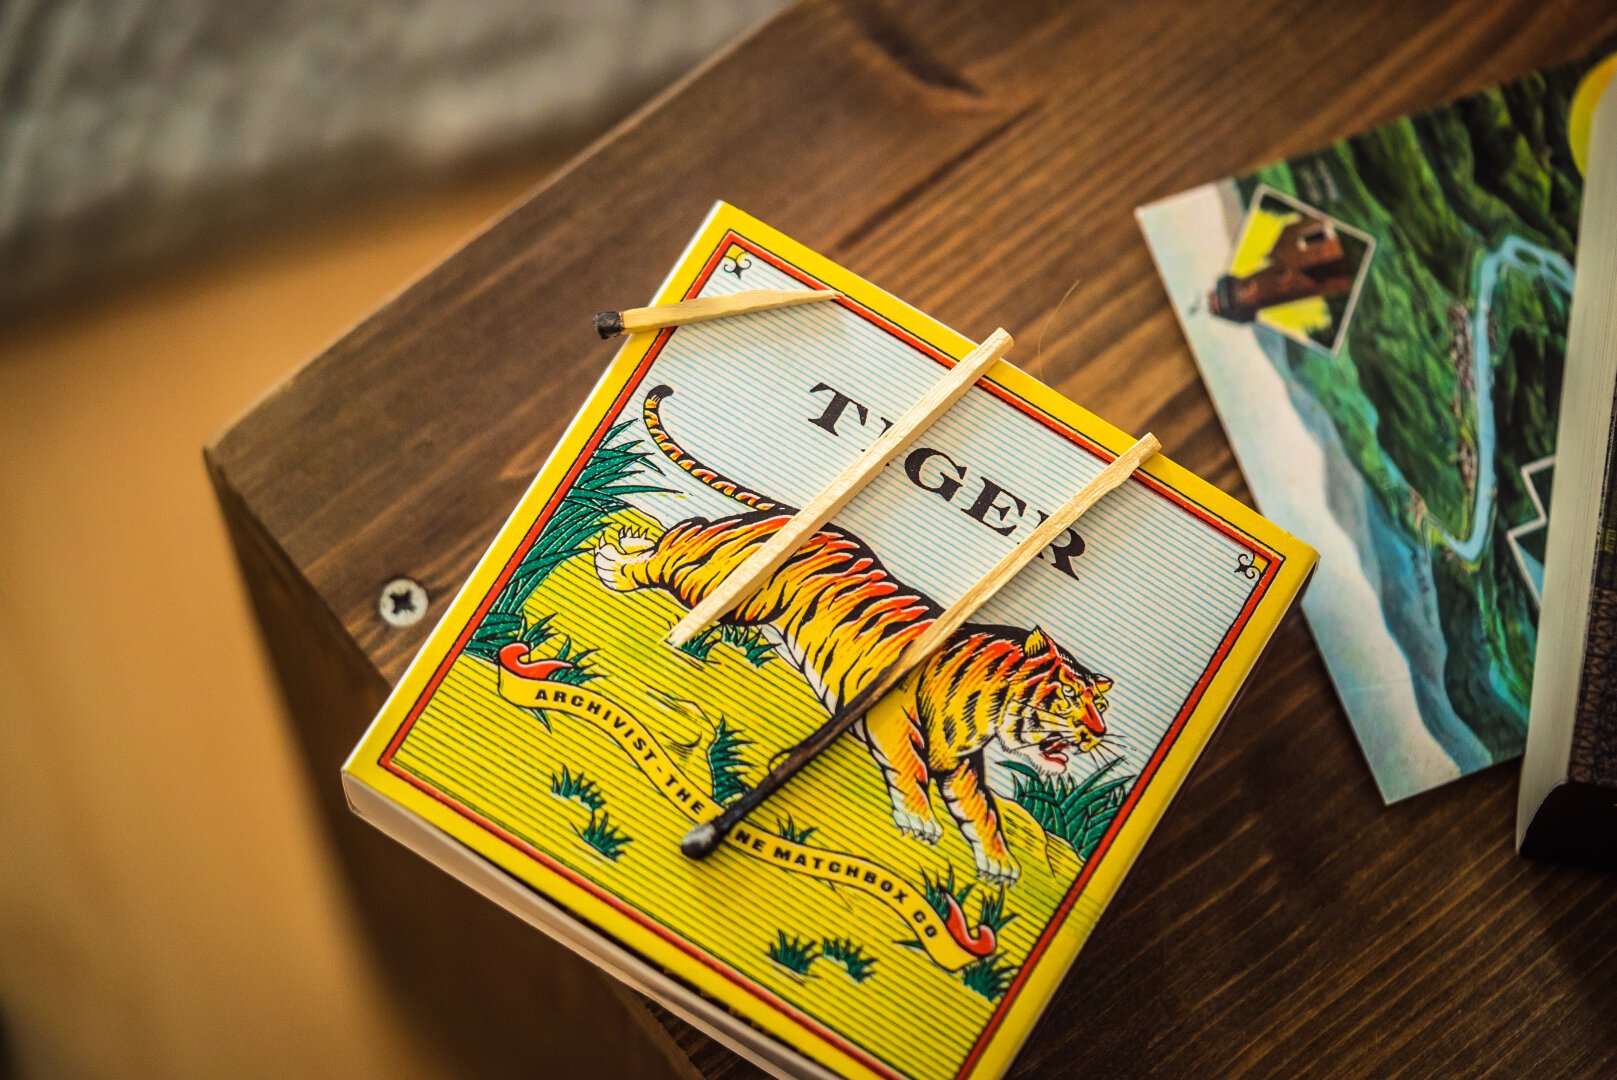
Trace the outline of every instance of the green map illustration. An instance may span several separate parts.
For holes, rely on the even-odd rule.
[[[1140,220],[1260,507],[1281,524],[1320,545],[1321,532],[1341,538],[1341,557],[1322,544],[1322,569],[1303,606],[1386,798],[1395,799],[1520,753],[1525,738],[1547,517],[1582,183],[1571,134],[1579,91],[1596,65],[1592,59],[1553,68],[1142,210]],[[1277,321],[1222,319],[1208,291],[1230,268],[1242,221],[1259,208],[1288,204],[1346,237],[1366,236],[1374,243],[1350,295],[1332,295],[1331,318],[1342,318],[1339,335],[1286,333]],[[1297,476],[1261,459],[1287,453],[1288,443],[1320,463],[1319,491],[1299,493]]]

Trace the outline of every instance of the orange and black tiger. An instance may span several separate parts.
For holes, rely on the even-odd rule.
[[[1065,773],[1074,755],[1092,752],[1102,741],[1110,680],[1085,667],[1041,630],[967,623],[879,703],[855,729],[883,770],[896,824],[900,831],[931,843],[943,834],[928,793],[934,784],[974,855],[978,874],[989,881],[1013,882],[1019,874],[1002,832],[996,798],[987,785],[985,754],[995,739],[1003,752],[1046,774]],[[844,530],[829,525],[808,541],[725,622],[766,628],[827,708],[834,711],[880,672],[941,613],[935,601],[895,580],[868,546]],[[668,434],[661,421],[659,404],[673,392],[661,385],[644,398],[644,417],[653,442],[668,459],[706,484],[754,508],[747,513],[711,521],[695,518],[677,523],[656,539],[625,530],[597,545],[594,569],[606,587],[619,591],[661,589],[691,608],[788,520],[794,511],[701,465]]]

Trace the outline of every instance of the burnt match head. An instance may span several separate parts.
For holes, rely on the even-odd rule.
[[[704,858],[715,850],[721,840],[723,835],[712,822],[698,824],[686,834],[681,843],[681,850],[688,858],[699,859]]]
[[[622,313],[618,311],[604,311],[594,314],[593,321],[596,329],[601,339],[610,339],[623,333],[624,327]]]

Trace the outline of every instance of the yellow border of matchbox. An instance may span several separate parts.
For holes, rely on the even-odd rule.
[[[343,770],[606,935],[728,1008],[787,1047],[841,1075],[874,1078],[881,1075],[746,988],[385,769],[378,761],[551,496],[612,408],[618,395],[659,336],[641,333],[626,341],[541,470],[394,690]],[[995,1015],[999,1024],[959,1076],[987,1080],[1005,1071],[1239,689],[1274,630],[1307,579],[1317,557],[1311,548],[1160,454],[1142,471],[1279,557],[1275,574],[1208,685],[1088,880],[1039,957],[1033,960],[1014,999]],[[957,360],[976,343],[732,206],[717,204],[656,296],[657,305],[677,301],[688,291],[730,231],[744,235],[855,302]],[[1129,436],[1003,361],[985,379],[1115,455],[1133,443]]]

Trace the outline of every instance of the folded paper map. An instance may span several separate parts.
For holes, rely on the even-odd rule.
[[[1549,69],[1238,177],[1203,186],[1138,211],[1147,241],[1253,493],[1265,512],[1318,544],[1327,557],[1303,609],[1385,800],[1397,800],[1521,753],[1526,733],[1589,113],[1613,66],[1590,58]]]
[[[656,302],[756,289],[837,288],[843,299],[632,336],[627,342],[344,768],[356,811],[778,1075],[943,1078],[1002,1074],[1314,565],[1312,550],[1160,455],[1090,511],[868,716],[701,862],[679,853],[682,834],[756,783],[772,762],[890,662],[905,634],[926,623],[1133,440],[1003,361],[726,620],[676,650],[663,640],[677,619],[865,448],[974,343],[732,207],[719,205],[699,230]]]

